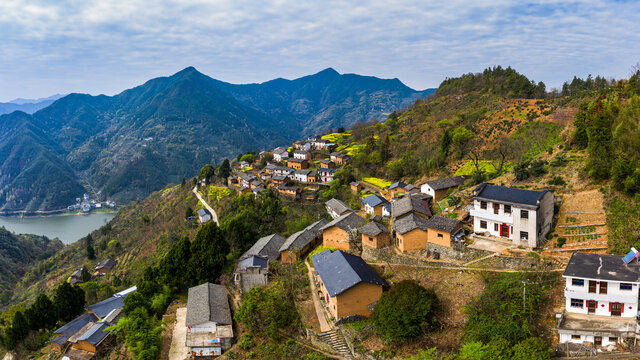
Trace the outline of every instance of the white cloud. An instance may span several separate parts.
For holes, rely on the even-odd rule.
[[[589,73],[616,76],[626,75],[629,66],[640,61],[637,26],[640,8],[636,2],[583,1],[571,2],[542,0],[531,2],[507,1],[481,2],[456,0],[423,2],[375,0],[357,3],[344,1],[247,1],[243,0],[187,1],[118,0],[108,1],[65,0],[57,1],[0,0],[0,82],[8,85],[0,89],[0,99],[42,96],[52,93],[73,91],[115,93],[154,76],[167,75],[191,64],[213,77],[232,82],[264,81],[278,76],[293,77],[308,74],[331,65],[340,71],[399,78],[409,85],[418,88],[437,86],[444,77],[474,71],[496,64],[511,65],[532,78],[556,86],[575,75],[584,76]]]

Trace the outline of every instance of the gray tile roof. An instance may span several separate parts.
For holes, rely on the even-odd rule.
[[[347,205],[343,202],[337,199],[333,198],[325,202],[325,207],[330,211],[332,211],[340,215],[341,215],[348,211],[353,212],[353,209],[352,209]]]
[[[404,234],[409,232],[415,229],[421,229],[427,231],[428,226],[427,219],[419,215],[412,213],[408,215],[394,221],[393,220],[392,226],[393,230],[400,234]]]
[[[112,311],[119,308],[123,308],[124,304],[123,299],[125,297],[113,296],[102,301],[87,307],[87,309],[94,313],[101,319],[108,315]]]
[[[188,299],[186,321],[186,326],[194,326],[209,322],[214,322],[218,324],[231,325],[232,321],[227,292],[225,286],[209,283],[205,283],[188,289]]]
[[[361,226],[366,220],[360,216],[353,212],[350,212],[341,216],[340,216],[322,227],[322,232],[334,226],[339,228],[348,232]]]
[[[438,216],[436,215],[427,220],[428,228],[442,231],[450,233],[456,229],[461,223],[459,220],[452,219],[448,217]]]
[[[483,183],[474,189],[474,197],[476,197],[490,200],[501,201],[518,204],[523,204],[537,206],[539,202],[548,191],[549,190],[538,191],[498,186],[488,183]]]
[[[464,176],[455,176],[451,177],[432,180],[423,183],[426,184],[434,190],[441,190],[459,186],[463,184],[465,179]]]
[[[357,256],[337,250],[337,251],[326,250],[312,256],[315,271],[321,279],[330,296],[332,297],[338,295],[360,283],[365,282],[386,287],[387,285],[383,279],[363,260]]]
[[[273,150],[274,155],[275,154],[281,154],[287,152],[287,149],[286,149],[282,147],[278,147]]]
[[[106,259],[97,264],[96,269],[95,267],[96,270],[104,268],[105,269],[111,270],[116,264],[116,263],[114,260],[110,259]]]
[[[324,219],[322,219],[316,222],[315,222],[304,229],[289,236],[280,248],[279,251],[281,252],[286,250],[290,250],[296,252],[301,250],[316,238],[322,234],[321,228],[329,222]]]
[[[388,228],[384,225],[380,223],[375,221],[372,221],[368,223],[359,228],[358,231],[363,234],[370,236],[377,236],[383,232],[389,234],[390,232]]]
[[[97,345],[101,343],[110,333],[110,332],[105,329],[111,325],[106,322],[97,322],[87,331],[78,338],[77,341],[86,341],[93,345]]]
[[[263,256],[267,258],[269,262],[277,260],[280,254],[279,250],[286,240],[285,238],[280,235],[276,234],[271,234],[271,235],[260,238],[254,245],[241,256],[241,258],[247,258],[254,255],[258,255]]]
[[[302,169],[300,169],[295,171],[296,174],[306,175],[308,176],[311,172],[312,174],[312,170]]]
[[[392,218],[397,218],[405,215],[409,213],[414,212],[430,216],[431,212],[424,200],[423,200],[418,196],[406,196],[395,200],[392,203],[392,209],[391,214]]]
[[[92,313],[86,312],[54,331],[55,334],[59,334],[66,339],[74,334],[82,328],[87,324],[91,322],[97,322],[99,319]]]
[[[571,257],[569,262],[565,269],[563,276],[568,277],[574,277],[590,279],[640,283],[640,264],[634,261],[627,264],[622,260],[622,256],[610,255],[604,255],[588,253],[575,252]]]
[[[291,158],[287,160],[288,162],[297,163],[302,163],[308,161],[305,159],[299,159],[295,158]]]
[[[289,178],[285,175],[275,175],[271,178],[275,181],[283,181]]]

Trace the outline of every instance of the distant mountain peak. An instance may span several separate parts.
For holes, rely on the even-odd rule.
[[[194,74],[205,75],[200,72],[194,67],[193,66],[189,66],[178,72],[173,75],[173,77],[180,77],[189,76]]]
[[[338,76],[341,74],[334,69],[335,68],[329,67],[315,74],[315,76]]]

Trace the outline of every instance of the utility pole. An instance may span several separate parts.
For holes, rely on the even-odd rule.
[[[523,285],[523,311],[527,310],[526,309],[526,283],[525,281],[521,281]]]

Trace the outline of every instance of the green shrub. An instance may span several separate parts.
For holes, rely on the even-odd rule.
[[[563,237],[559,237],[557,240],[557,247],[561,248],[566,242],[566,238]]]

